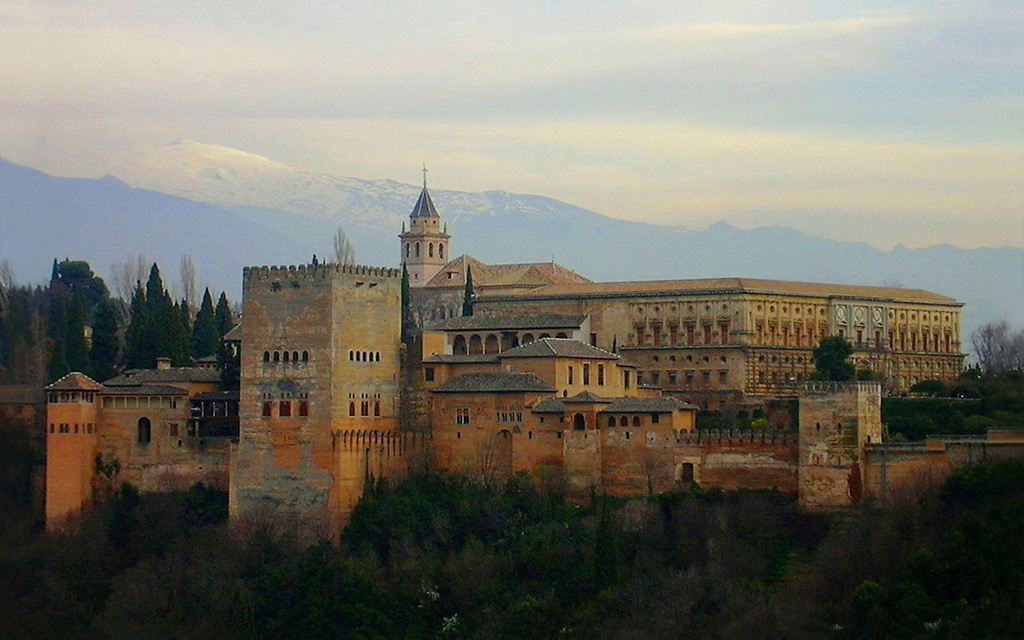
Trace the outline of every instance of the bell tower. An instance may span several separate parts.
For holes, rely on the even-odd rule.
[[[418,199],[410,215],[409,228],[407,232],[404,223],[401,235],[401,264],[408,270],[410,287],[424,286],[449,260],[448,246],[450,237],[447,231],[447,226],[443,225],[429,194],[426,182],[427,168],[423,167],[423,187]]]

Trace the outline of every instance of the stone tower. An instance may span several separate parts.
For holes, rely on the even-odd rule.
[[[422,191],[410,215],[410,225],[408,231],[403,224],[403,231],[400,235],[401,243],[401,264],[408,270],[410,287],[422,287],[449,261],[448,243],[450,238],[432,201],[426,185],[426,169],[424,169],[424,179]]]
[[[46,521],[48,529],[57,529],[65,525],[73,526],[84,507],[92,502],[97,441],[98,411],[98,394],[104,387],[81,373],[72,372],[47,387],[47,408]]]
[[[380,448],[375,442],[356,451],[340,446],[344,434],[370,434],[377,440],[397,430],[400,387],[400,270],[330,264],[314,266],[246,268],[243,273],[243,307],[239,442],[231,457],[230,507],[233,518],[268,518],[311,539],[336,537],[361,492],[364,475],[370,470],[366,455]]]
[[[828,509],[853,505],[861,500],[864,483],[865,445],[882,441],[882,429],[880,405],[881,388],[878,382],[807,382],[799,401],[799,455],[798,488],[800,504],[806,508]]]

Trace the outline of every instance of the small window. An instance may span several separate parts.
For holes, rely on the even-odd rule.
[[[590,365],[586,363],[583,366],[583,375],[582,373],[583,381],[583,385],[590,385]]]
[[[309,359],[309,355],[308,351],[303,351],[302,354],[302,361],[307,363]]]
[[[466,425],[470,424],[470,415],[469,408],[456,408],[456,418],[455,423],[458,425]]]
[[[137,427],[137,437],[139,445],[148,445],[151,441],[151,422],[147,417],[143,417],[138,420]]]
[[[574,383],[574,369],[572,366],[568,366],[568,385],[573,385]]]
[[[291,417],[291,401],[287,400],[282,400],[279,404],[279,416],[284,417]]]
[[[285,351],[283,353],[283,362],[287,363],[288,362],[290,361],[290,356],[289,352]]]
[[[278,362],[280,361],[280,353],[276,351],[273,354],[273,362],[277,363]]]
[[[308,401],[299,401],[298,412],[299,417],[308,417],[309,411]]]
[[[369,417],[369,400],[363,400],[360,404],[360,413],[361,417]]]
[[[265,362],[266,363],[270,361],[270,355],[269,351],[265,351],[263,355],[263,362]]]
[[[263,402],[262,407],[262,417],[272,417],[272,402]]]
[[[424,370],[424,378],[426,382],[433,382],[435,379],[435,372],[433,367],[426,367]]]
[[[294,362],[298,362],[299,360],[299,355],[297,351],[292,352],[292,361]]]
[[[354,401],[350,401],[349,406],[349,416],[353,418],[356,414],[356,410],[355,403]]]
[[[600,386],[605,384],[605,369],[603,364],[598,364],[597,373],[598,371],[598,380],[597,384]]]
[[[374,417],[380,417],[381,415],[381,405],[380,401],[375,401],[374,404]]]
[[[651,416],[651,423],[654,424],[658,424],[660,420],[660,415],[656,413],[652,413]]]
[[[607,425],[608,427],[612,427],[616,426],[616,420],[614,416],[610,416],[607,421]]]
[[[632,420],[632,423],[634,427],[640,427],[641,425],[641,418],[638,416],[634,416]]]

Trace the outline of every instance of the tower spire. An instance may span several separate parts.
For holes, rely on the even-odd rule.
[[[423,174],[423,188],[426,189],[427,185],[427,174],[428,170],[425,165],[425,163],[424,162],[422,170]]]

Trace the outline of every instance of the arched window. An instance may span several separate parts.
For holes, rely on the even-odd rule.
[[[467,348],[466,341],[464,336],[460,334],[456,336],[453,342],[453,353],[458,355],[467,354]]]
[[[280,361],[280,353],[276,351],[273,354],[273,362],[277,363],[278,362]]]
[[[640,427],[641,425],[641,420],[639,416],[634,416],[632,420],[632,423],[634,427]]]
[[[616,420],[614,416],[609,416],[608,418],[607,425],[608,427],[612,427],[616,426]]]
[[[290,353],[284,350],[283,355],[283,362],[287,363],[290,359]]]
[[[438,248],[438,254],[439,258],[444,258],[444,245],[439,243]]]
[[[349,406],[349,416],[353,418],[356,414],[355,402],[354,401],[350,401]]]
[[[574,430],[581,431],[586,430],[586,423],[585,416],[581,413],[575,413],[573,420],[573,426]]]
[[[381,405],[380,401],[375,401],[374,404],[374,417],[380,417],[381,415]]]
[[[628,426],[628,417],[623,415],[620,419],[620,426],[624,427]]]
[[[375,356],[375,360],[376,362],[380,362],[381,356],[380,352],[376,352]]]
[[[428,256],[433,258],[434,254],[434,247],[433,243],[429,243],[428,246]]]
[[[294,362],[298,362],[299,360],[299,355],[297,351],[292,352],[292,361]]]
[[[265,363],[270,361],[270,355],[269,351],[265,351],[263,355],[263,362],[265,362]]]
[[[533,334],[531,333],[527,333],[523,335],[522,340],[522,344],[527,344],[533,342],[535,339]]]
[[[475,334],[470,337],[469,344],[469,354],[483,354],[483,344],[482,340],[480,336]]]
[[[410,254],[411,247],[409,243],[406,243],[405,248],[405,255],[407,258],[411,255]]]
[[[418,242],[416,243],[415,244],[415,257],[420,257],[420,243]]]
[[[151,441],[151,422],[149,418],[145,417],[141,417],[138,421],[137,426],[137,437],[139,445],[148,445]]]
[[[308,351],[303,351],[302,354],[302,361],[307,363],[309,359],[309,355]]]
[[[497,336],[492,334],[487,336],[485,343],[485,353],[493,354],[499,352],[499,342]]]

